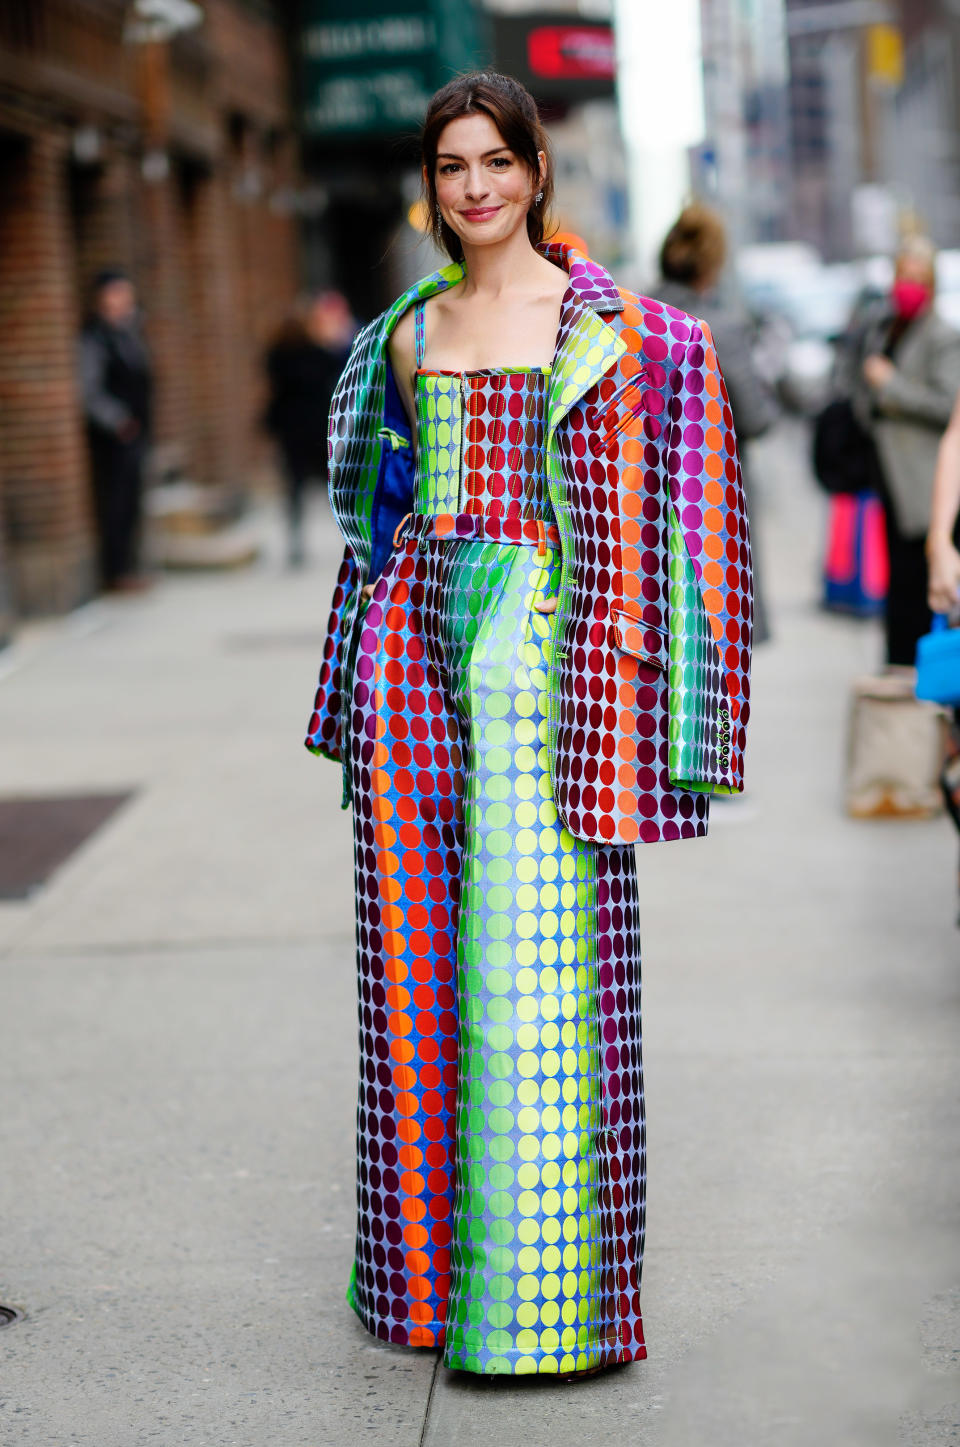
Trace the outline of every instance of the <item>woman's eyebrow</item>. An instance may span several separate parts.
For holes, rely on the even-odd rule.
[[[503,145],[481,154],[481,159],[485,159],[489,157],[505,151],[509,152],[510,149],[508,145]],[[437,152],[437,159],[449,159],[463,161],[463,157],[454,153],[443,153]]]

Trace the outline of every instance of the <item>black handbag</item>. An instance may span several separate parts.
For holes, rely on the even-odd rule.
[[[839,398],[829,403],[814,419],[812,442],[812,461],[814,474],[821,487],[829,494],[857,494],[878,490],[879,464],[873,439],[860,425],[849,398]]]

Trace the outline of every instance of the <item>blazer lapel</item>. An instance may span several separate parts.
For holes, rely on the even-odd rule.
[[[398,297],[394,303],[379,317],[376,336],[376,344],[382,350],[397,323],[406,311],[418,301],[423,300],[456,284],[463,278],[464,270],[462,263],[453,262],[419,281]]]
[[[561,312],[560,324],[547,399],[548,447],[554,431],[570,409],[616,362],[628,350],[616,332],[598,313],[619,313],[625,306],[619,289],[606,269],[567,243],[549,242],[539,247],[540,253],[569,273],[569,285]]]
[[[574,405],[629,350],[615,328],[609,325],[572,285],[562,309],[557,348],[552,368],[547,401],[548,443],[559,424]]]

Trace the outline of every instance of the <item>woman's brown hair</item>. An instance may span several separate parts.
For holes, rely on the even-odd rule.
[[[440,136],[449,123],[463,116],[476,113],[486,114],[496,127],[505,145],[530,172],[536,191],[527,216],[527,231],[532,244],[537,245],[544,240],[546,215],[553,195],[552,158],[548,141],[533,98],[523,85],[511,77],[492,71],[481,71],[457,77],[438,90],[429,103],[421,134],[421,152],[425,175],[425,190],[435,243],[456,261],[463,259],[461,240],[439,214],[436,187],[436,167]],[[540,150],[546,154],[546,176],[539,180]]]
[[[724,223],[720,215],[702,203],[694,202],[684,209],[667,234],[661,247],[660,262],[662,276],[668,280],[697,287],[716,278],[722,269],[726,255],[726,233]]]

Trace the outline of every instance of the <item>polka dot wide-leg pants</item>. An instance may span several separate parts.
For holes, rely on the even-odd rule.
[[[355,822],[361,1076],[358,1109],[358,1233],[348,1300],[369,1330],[388,1342],[443,1349],[446,1366],[482,1373],[566,1373],[644,1356],[639,1294],[643,1244],[645,1160],[636,867],[633,851],[575,840],[559,822],[550,780],[546,682],[555,619],[532,606],[559,587],[559,556],[555,547],[436,537],[407,540],[395,551],[355,632],[349,745]]]

